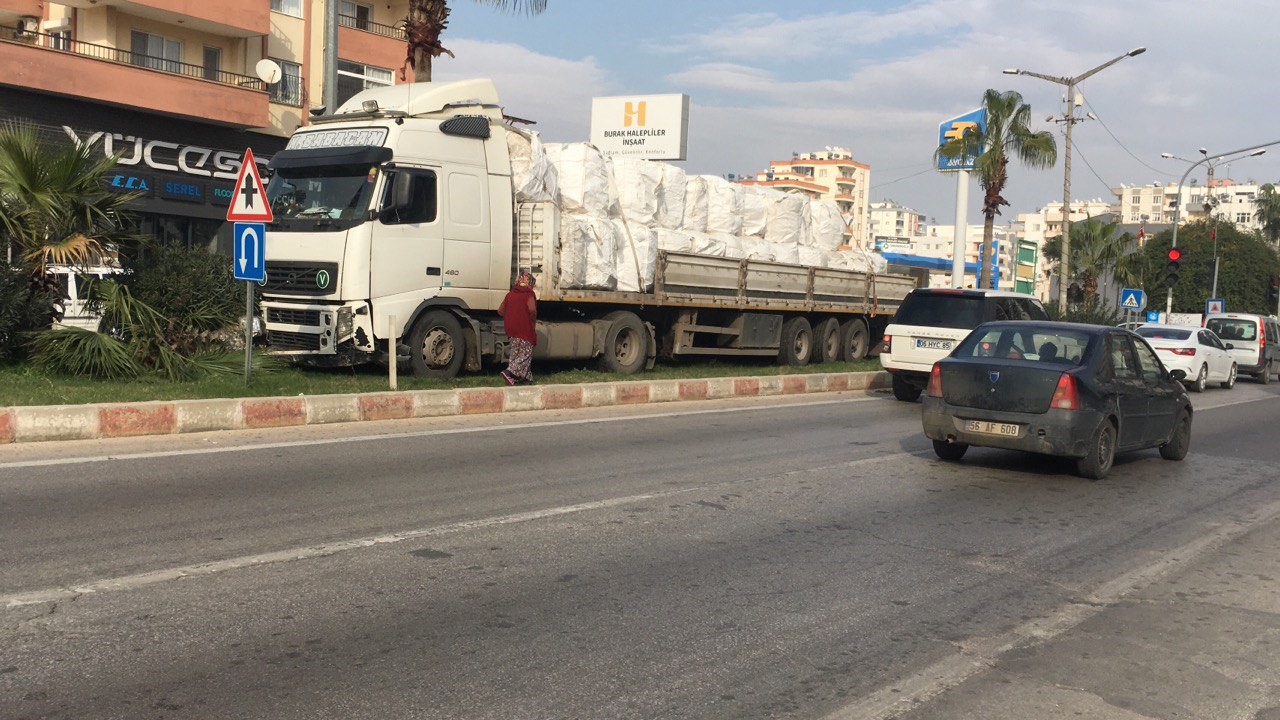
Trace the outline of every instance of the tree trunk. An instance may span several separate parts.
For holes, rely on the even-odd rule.
[[[990,213],[984,213],[984,222],[983,239],[980,253],[979,284],[980,288],[989,289],[993,287],[992,272],[991,268],[994,252],[993,242],[994,226],[994,215]]]
[[[453,53],[442,46],[440,42],[440,36],[447,26],[450,11],[446,0],[411,0],[406,27],[406,31],[408,43],[406,63],[414,72],[414,82],[430,82],[432,78],[432,61],[444,53],[453,58]]]

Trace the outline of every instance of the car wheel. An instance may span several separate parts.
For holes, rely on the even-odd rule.
[[[1258,377],[1262,384],[1270,384],[1271,378],[1272,370],[1269,362],[1267,366]]]
[[[1185,409],[1179,413],[1177,422],[1170,440],[1159,448],[1161,457],[1167,460],[1179,461],[1184,459],[1189,449],[1191,426],[1191,416]]]
[[[896,375],[892,377],[892,387],[894,396],[897,400],[905,402],[915,402],[920,396],[923,390]]]
[[[1230,368],[1227,381],[1221,383],[1221,387],[1225,389],[1231,389],[1234,387],[1237,377],[1237,365],[1233,363]]]
[[[1207,365],[1202,365],[1202,366],[1193,384],[1188,387],[1189,390],[1199,393],[1205,390],[1207,383],[1207,375],[1208,377]]]
[[[963,443],[951,443],[939,440],[933,440],[933,447],[936,454],[940,459],[947,461],[958,461],[965,455],[970,445]]]
[[[1090,479],[1097,480],[1104,479],[1111,467],[1115,456],[1117,432],[1115,427],[1110,420],[1104,420],[1095,432],[1090,448],[1089,454],[1077,461],[1077,472],[1080,476]]]

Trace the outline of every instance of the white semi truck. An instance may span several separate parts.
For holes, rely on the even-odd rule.
[[[651,368],[657,357],[716,356],[769,356],[789,365],[863,358],[916,280],[904,275],[648,248],[648,263],[629,246],[619,253],[648,267],[644,279],[634,283],[580,283],[590,259],[571,255],[565,227],[591,230],[554,200],[531,201],[513,189],[513,163],[507,140],[511,131],[490,80],[450,83],[422,83],[369,90],[298,131],[272,160],[268,194],[276,215],[266,235],[266,277],[261,300],[270,353],[299,365],[340,366],[389,361],[389,348],[418,375],[448,377],[505,360],[509,349],[497,308],[517,272],[528,269],[536,276],[539,305],[537,359],[597,358],[602,369],[627,374]]]

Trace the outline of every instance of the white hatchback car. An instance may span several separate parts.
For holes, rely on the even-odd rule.
[[[1218,382],[1224,388],[1234,388],[1238,370],[1237,363],[1229,351],[1232,346],[1224,343],[1212,330],[1195,326],[1155,324],[1143,324],[1134,331],[1145,339],[1155,349],[1162,363],[1175,379],[1180,380],[1189,391],[1202,392],[1209,382]]]

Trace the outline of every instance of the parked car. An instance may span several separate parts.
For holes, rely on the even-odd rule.
[[[979,326],[931,370],[922,412],[923,429],[941,460],[961,460],[970,446],[992,447],[1075,458],[1077,474],[1097,480],[1106,476],[1117,453],[1158,447],[1162,458],[1181,461],[1190,447],[1192,406],[1183,386],[1171,377],[1150,345],[1138,334],[1119,328],[1069,323],[1039,322],[996,322]]]
[[[1223,342],[1232,344],[1230,352],[1237,362],[1239,373],[1251,375],[1264,384],[1270,383],[1272,374],[1280,371],[1280,326],[1275,318],[1257,314],[1227,313],[1216,313],[1205,316],[1204,326],[1217,334]]]
[[[1155,349],[1166,369],[1189,390],[1202,393],[1209,382],[1216,382],[1228,389],[1234,387],[1238,370],[1236,361],[1230,353],[1233,345],[1224,343],[1211,329],[1192,326],[1153,324],[1145,324],[1134,330],[1140,335]]]
[[[1006,291],[934,288],[921,288],[913,291],[906,297],[885,332],[879,356],[882,367],[891,374],[894,397],[901,401],[915,402],[925,388],[934,362],[946,356],[959,341],[981,323],[993,321],[1034,320],[1048,321],[1048,316],[1039,300],[1034,296]]]
[[[64,297],[59,303],[58,307],[61,317],[53,323],[53,328],[74,327],[97,331],[101,317],[95,313],[91,313],[86,309],[89,287],[92,282],[108,279],[125,271],[117,265],[98,265],[86,267],[79,267],[64,265],[50,265],[46,267],[47,273],[57,280]]]

